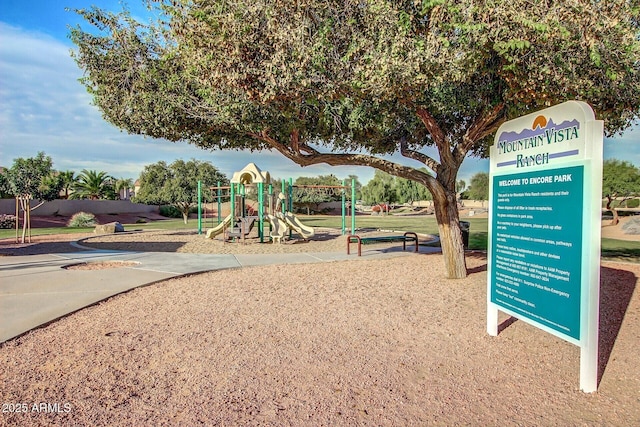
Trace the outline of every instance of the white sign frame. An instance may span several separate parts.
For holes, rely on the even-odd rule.
[[[579,340],[555,330],[527,315],[513,310],[506,306],[492,302],[491,294],[495,289],[492,281],[497,270],[493,255],[496,233],[494,219],[490,212],[489,225],[487,300],[487,333],[492,336],[498,336],[498,312],[501,311],[533,325],[580,347],[580,390],[589,393],[597,390],[600,268],[603,137],[603,122],[595,119],[594,112],[588,104],[580,101],[570,101],[506,122],[497,131],[494,145],[490,149],[490,206],[494,206],[494,197],[498,196],[494,184],[494,177],[509,176],[524,172],[544,171],[552,174],[555,169],[577,166],[584,168],[582,190],[583,205],[580,213],[582,220],[581,247],[580,320]]]

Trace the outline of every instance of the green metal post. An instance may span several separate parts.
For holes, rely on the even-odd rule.
[[[264,189],[264,185],[261,181],[258,185],[258,199],[259,207],[258,211],[259,221],[259,233],[260,243],[264,243],[263,242],[264,233],[263,235],[264,227],[263,220],[264,210],[264,195],[263,193]]]
[[[293,179],[289,177],[289,182],[288,207],[288,211],[293,214]],[[290,227],[289,229],[289,239],[293,238],[292,237],[292,231]]]
[[[341,202],[342,226],[342,235],[345,235],[346,229],[346,194],[345,187],[346,183],[344,179],[342,182],[341,197],[342,195]]]
[[[241,211],[241,216],[243,219],[246,215],[246,204],[245,199],[246,193],[246,189],[244,184],[240,183],[239,185],[238,183],[239,189],[239,193],[241,196],[241,208],[240,213]]]
[[[289,178],[289,184],[288,203],[288,211],[291,212],[293,211],[293,182],[292,178]]]
[[[356,225],[355,212],[356,189],[355,183],[355,179],[352,179],[351,190],[352,195],[351,200],[351,231],[352,229],[351,234],[355,234]]]
[[[268,188],[269,200],[270,205],[269,208],[270,212],[268,213],[271,215],[275,213],[275,207],[272,205],[275,201],[273,197],[273,185],[269,184]],[[272,230],[272,226],[270,222],[269,223],[269,232],[273,231]]]
[[[236,184],[232,183],[229,185],[231,186],[231,190],[230,197],[231,197],[230,204],[232,219],[233,222],[235,218],[235,185]]]
[[[285,197],[281,199],[281,212],[284,213],[286,209],[286,196],[287,194],[285,188],[286,190],[286,182],[283,178],[281,187],[281,192]]]
[[[198,208],[198,235],[202,234],[202,199],[201,186],[202,182],[199,180],[197,184],[197,188]]]
[[[219,180],[217,183],[217,207],[218,223],[219,225],[222,220],[221,215],[221,194],[222,196],[221,187],[221,183]]]

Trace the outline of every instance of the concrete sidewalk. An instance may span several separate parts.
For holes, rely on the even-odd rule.
[[[130,252],[95,250],[57,254],[0,257],[0,343],[73,312],[128,290],[162,280],[187,274],[240,267],[279,264],[293,264],[365,259],[383,259],[393,257],[414,255],[411,251],[403,252],[400,247],[380,249],[365,249],[362,257],[335,252],[276,254],[198,254],[147,252]],[[62,267],[73,264],[98,261],[137,261],[136,266],[96,270],[67,270]],[[422,247],[421,253],[434,252],[440,249]]]

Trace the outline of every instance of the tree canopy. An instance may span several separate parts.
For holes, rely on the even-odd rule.
[[[62,186],[62,179],[54,172],[52,159],[43,152],[38,152],[35,157],[27,158],[15,158],[12,165],[5,173],[6,179],[7,192],[17,197],[25,197],[42,202],[57,198]]]
[[[206,149],[274,149],[301,166],[317,164],[369,166],[425,185],[433,196],[448,277],[466,276],[456,201],[456,175],[466,155],[486,156],[495,131],[507,119],[570,99],[584,100],[592,106],[610,134],[624,130],[639,113],[640,98],[638,22],[640,8],[627,0],[550,2],[546,0],[498,2],[483,0],[364,1],[306,0],[297,2],[232,0],[157,0],[165,15],[157,25],[141,25],[126,13],[116,14],[95,9],[77,11],[100,31],[93,33],[74,28],[70,36],[77,45],[76,60],[86,73],[83,82],[108,121],[129,132],[173,140],[186,140]],[[416,162],[416,168],[399,164],[378,155],[397,153]],[[423,147],[436,146],[438,159],[423,153]],[[419,169],[426,166],[433,175]]]
[[[27,158],[18,158],[14,159],[12,166],[5,171],[5,180],[4,184],[8,193],[13,195],[18,199],[20,208],[23,213],[23,228],[21,242],[25,242],[26,231],[29,225],[31,211],[41,206],[44,202],[56,199],[63,186],[62,178],[54,171],[52,159],[43,152],[39,152],[35,157]],[[39,202],[36,206],[31,206],[30,200],[35,200]]]
[[[229,179],[209,162],[192,159],[186,162],[178,159],[169,165],[163,161],[146,166],[140,176],[140,189],[134,198],[135,202],[157,205],[171,205],[175,207],[182,213],[184,222],[187,223],[190,208],[197,203],[197,189],[198,181],[202,182],[202,202],[210,202],[214,199],[212,193],[207,191],[207,187],[216,186],[219,181],[223,185],[229,185]]]

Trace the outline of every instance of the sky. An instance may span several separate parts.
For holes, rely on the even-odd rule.
[[[252,161],[261,169],[280,179],[333,174],[342,179],[354,173],[364,185],[374,176],[374,169],[366,167],[316,165],[302,168],[276,152],[206,151],[192,145],[127,134],[102,119],[100,111],[90,103],[92,99],[78,79],[83,75],[69,53],[75,48],[68,37],[68,26],[79,25],[88,29],[77,14],[64,9],[89,8],[92,4],[112,11],[121,11],[121,2],[116,0],[3,0],[0,4],[0,166],[10,167],[16,157],[33,157],[41,150],[52,158],[56,170],[72,170],[79,173],[83,169],[103,171],[117,178],[137,178],[145,166],[162,160],[170,163],[177,159],[209,161],[229,177]],[[604,139],[604,157],[626,160],[640,167],[640,125],[619,136]],[[488,172],[489,164],[487,159],[466,158],[457,176],[468,183],[476,172]],[[142,0],[128,0],[128,6],[134,17],[145,22],[149,14]],[[388,158],[399,163],[417,167],[422,165],[396,154]],[[437,157],[436,150],[431,150],[424,153]]]

